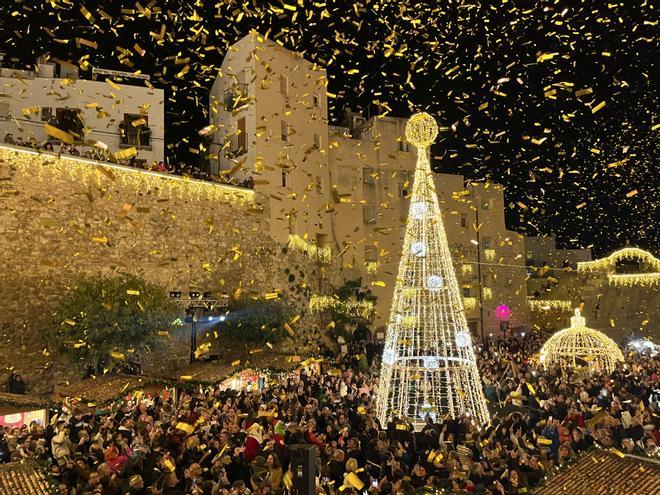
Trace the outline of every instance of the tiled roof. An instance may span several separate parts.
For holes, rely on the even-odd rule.
[[[46,472],[39,464],[32,462],[15,462],[7,464],[0,464],[0,494],[5,495],[49,495],[53,493],[52,484],[48,478]]]
[[[660,463],[629,456],[621,457],[611,452],[603,450],[596,450],[584,454],[573,463],[548,478],[543,485],[533,491],[534,495],[655,495],[660,494]]]

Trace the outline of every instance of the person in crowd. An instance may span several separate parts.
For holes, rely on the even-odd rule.
[[[23,380],[20,374],[12,372],[9,379],[8,386],[8,392],[16,394],[27,394],[27,385]]]

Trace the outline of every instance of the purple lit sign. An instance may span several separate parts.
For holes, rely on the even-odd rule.
[[[500,320],[504,320],[508,319],[511,314],[511,310],[508,306],[504,305],[501,305],[495,308],[495,316]]]

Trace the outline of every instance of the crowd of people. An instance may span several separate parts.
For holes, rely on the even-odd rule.
[[[4,430],[0,440],[0,457],[5,461],[33,458],[46,459],[63,495],[173,495],[194,494],[217,495],[278,494],[291,491],[291,445],[310,444],[316,452],[317,492],[327,494],[396,495],[423,491],[438,493],[476,493],[502,495],[527,493],[555,468],[565,466],[576,454],[597,446],[643,456],[658,456],[660,437],[660,359],[633,354],[610,375],[579,376],[557,369],[544,370],[531,358],[538,347],[537,339],[530,337],[493,342],[479,348],[479,363],[493,419],[489,425],[477,425],[466,415],[457,418],[426,416],[424,429],[414,432],[407,417],[381,425],[374,413],[374,395],[378,388],[378,355],[367,355],[364,343],[351,343],[347,353],[266,383],[262,390],[197,389],[178,394],[176,399],[164,393],[152,398],[136,395],[123,399],[113,411],[94,414],[68,403],[49,426],[35,424]]]
[[[211,181],[243,188],[254,189],[254,179],[250,176],[239,178],[223,174],[213,176],[201,168],[181,161],[177,162],[154,161],[150,163],[137,157],[123,158],[118,158],[106,148],[98,146],[89,146],[81,144],[69,144],[58,141],[51,141],[39,142],[33,136],[26,140],[19,136],[15,136],[11,133],[6,133],[3,140],[5,144],[30,148],[50,152],[98,161],[105,162],[162,173],[182,176],[200,180]]]

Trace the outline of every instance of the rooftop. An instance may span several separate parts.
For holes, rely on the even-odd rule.
[[[0,464],[0,492],[4,495],[48,495],[53,493],[53,482],[48,476],[46,471],[39,463],[25,461],[23,462],[15,462],[7,464]]]
[[[660,493],[660,465],[657,461],[630,456],[621,456],[605,450],[598,450],[583,454],[573,463],[552,476],[540,487],[533,491],[533,495],[603,495],[607,494],[648,495]]]

